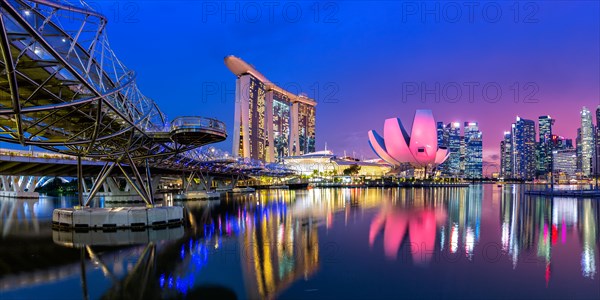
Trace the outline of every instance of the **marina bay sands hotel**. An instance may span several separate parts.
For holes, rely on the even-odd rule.
[[[235,101],[233,155],[246,158],[258,159],[267,162],[273,162],[282,157],[300,155],[315,152],[315,130],[316,102],[302,94],[296,95],[278,86],[270,81],[252,66],[235,56],[229,56],[225,58],[225,65],[237,76],[236,85]]]

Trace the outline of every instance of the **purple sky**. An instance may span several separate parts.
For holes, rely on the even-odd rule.
[[[223,65],[223,57],[233,54],[252,64],[268,78],[293,91],[298,87],[319,102],[317,112],[317,148],[321,149],[326,145],[338,153],[355,151],[358,157],[375,158],[368,145],[366,132],[372,128],[381,132],[385,118],[399,117],[410,127],[415,109],[431,108],[437,121],[478,121],[484,136],[484,161],[494,163],[503,131],[509,129],[517,114],[530,120],[548,114],[556,118],[555,133],[574,139],[579,123],[579,111],[583,105],[594,110],[600,103],[599,87],[600,83],[600,9],[598,1],[490,2],[359,2],[324,2],[146,1],[102,1],[93,4],[110,18],[108,29],[112,47],[123,62],[138,73],[138,83],[143,92],[154,99],[171,119],[180,115],[198,115],[215,117],[226,122],[230,135],[232,131],[235,76]],[[433,90],[437,81],[440,87],[436,103],[434,94],[420,95],[421,85]],[[495,87],[500,87],[503,96],[493,101],[482,97],[482,89],[488,83],[488,98],[495,98]],[[231,151],[231,138],[216,147]],[[473,102],[469,101],[469,84],[475,84]],[[461,86],[462,97],[451,102],[456,95],[456,85]],[[416,94],[406,93],[406,86],[419,88]],[[517,85],[521,91],[517,100],[513,93]]]

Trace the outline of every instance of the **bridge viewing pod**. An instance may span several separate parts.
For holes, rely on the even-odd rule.
[[[209,143],[219,142],[226,138],[226,128],[224,123],[215,119],[199,117],[178,117],[171,123],[170,138],[177,143],[189,145],[196,145],[200,146]]]

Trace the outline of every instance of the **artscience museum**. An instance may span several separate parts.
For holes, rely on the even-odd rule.
[[[448,150],[444,147],[438,147],[436,123],[431,110],[417,110],[414,115],[410,136],[399,118],[392,118],[385,120],[383,132],[383,137],[373,130],[368,132],[370,146],[379,157],[395,168],[407,163],[415,168],[420,169],[430,170],[442,163],[448,158]]]

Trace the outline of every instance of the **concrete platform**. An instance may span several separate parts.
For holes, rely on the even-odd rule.
[[[117,192],[119,193],[111,192],[100,192],[95,195],[94,199],[103,198],[106,203],[144,203],[143,199],[135,192]],[[163,201],[163,195],[161,194],[154,194],[154,201]],[[84,197],[87,198],[89,195],[89,193],[84,193]]]
[[[151,208],[143,207],[98,208],[83,208],[79,209],[73,208],[67,208],[57,209],[53,210],[52,223],[53,228],[61,228],[81,230],[97,229],[106,230],[113,230],[127,228],[144,228],[151,227],[155,228],[179,225],[183,224],[183,207],[155,207]]]
[[[218,192],[217,192],[195,191],[194,191],[189,192],[175,195],[174,198],[175,201],[198,200],[205,200],[220,199],[222,193]]]
[[[65,231],[53,230],[52,234],[54,243],[62,246],[69,247],[79,248],[87,246],[117,246],[147,244],[153,242],[168,240],[177,240],[183,237],[184,233],[183,225],[172,228],[155,229],[149,228],[141,230],[131,230],[129,229],[113,231],[96,231],[92,230],[80,232],[80,231],[69,230]]]
[[[525,191],[525,194],[530,195],[542,196],[555,197],[563,197],[586,198],[600,198],[600,190],[532,190],[528,191]]]
[[[0,197],[13,198],[30,199],[34,199],[39,198],[39,193],[35,192],[18,192],[4,191],[0,191]]]

